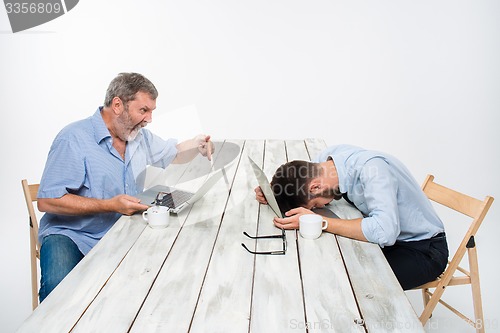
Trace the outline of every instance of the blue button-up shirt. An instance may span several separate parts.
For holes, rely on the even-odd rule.
[[[363,149],[358,147],[346,145],[331,146],[323,151],[315,162],[322,162],[332,158],[338,173],[339,189],[342,193],[347,193],[348,197],[361,212],[365,216],[361,222],[362,231],[367,240],[383,247],[393,245],[396,241],[414,241],[428,239],[445,230],[444,226],[428,199],[406,167],[394,157],[387,154]]]
[[[127,143],[124,161],[112,145],[112,138],[101,116],[101,106],[92,117],[67,125],[56,137],[50,149],[44,172],[41,179],[38,198],[59,198],[68,193],[91,198],[108,199],[120,194],[135,195],[143,190],[145,172],[147,165],[166,167],[175,157],[177,153],[176,145],[178,141],[171,139],[166,141],[155,135],[145,128],[141,129],[136,139]],[[72,239],[83,254],[87,254],[94,245],[98,242],[117,220],[121,215],[117,213],[105,213],[81,216],[70,216],[45,213],[40,222],[39,239],[43,243],[43,238],[50,234],[60,234],[65,235]]]

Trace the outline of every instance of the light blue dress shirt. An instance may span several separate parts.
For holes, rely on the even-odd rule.
[[[414,241],[428,239],[444,231],[444,226],[428,199],[406,167],[394,157],[387,154],[363,149],[358,147],[347,145],[340,145],[327,148],[318,157],[316,162],[326,162],[330,156],[333,160],[337,170],[339,181],[339,190],[347,196],[361,212],[364,217],[361,224],[362,231],[367,240],[373,243],[378,243],[381,247],[393,245],[397,241]]]
[[[93,116],[68,125],[57,135],[50,149],[46,165],[42,177],[38,194],[38,198],[59,198],[68,193],[76,194],[80,196],[101,199],[108,199],[120,194],[135,195],[143,190],[145,172],[147,165],[152,165],[165,168],[174,159],[177,153],[176,145],[177,141],[173,139],[163,140],[143,127],[135,140],[128,142],[124,161],[112,145],[112,138],[101,116],[102,107],[99,107]],[[87,254],[90,250],[104,235],[118,219],[121,215],[117,213],[108,213],[80,216],[68,216],[45,213],[40,222],[39,239],[41,243],[44,237],[51,234],[60,234],[65,235],[72,239],[83,254]]]

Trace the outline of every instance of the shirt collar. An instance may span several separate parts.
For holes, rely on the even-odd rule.
[[[91,118],[92,123],[94,128],[94,133],[97,144],[100,144],[104,140],[111,139],[111,135],[102,117],[102,111],[103,107],[100,106]],[[141,129],[138,134],[134,141],[127,141],[126,158],[132,156],[138,147],[140,143],[143,133],[143,129]]]
[[[349,161],[353,154],[354,154],[362,150],[359,148],[354,146],[346,145],[340,145],[334,146],[328,151],[328,157],[331,157],[334,161],[338,176],[339,185],[339,189],[341,193],[348,193],[352,186],[352,180],[350,180],[350,172],[351,164]]]
[[[102,116],[101,112],[103,108],[101,105],[96,111],[92,117],[91,119],[93,127],[94,127],[94,133],[96,142],[99,144],[105,139],[111,137],[110,133],[102,117]]]
[[[333,159],[337,173],[338,177],[339,187],[339,191],[342,193],[346,193],[348,190],[348,186],[347,171],[345,165],[345,160],[339,156],[335,154],[333,154],[329,156]]]

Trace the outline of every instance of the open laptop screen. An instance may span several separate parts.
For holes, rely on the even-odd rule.
[[[248,158],[251,164],[259,185],[270,207],[273,211],[278,217],[285,217],[283,212],[277,202],[269,182],[266,176],[260,167],[248,156]]]

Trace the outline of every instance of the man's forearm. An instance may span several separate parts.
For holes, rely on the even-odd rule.
[[[200,134],[192,139],[184,141],[176,145],[177,150],[177,154],[175,158],[172,163],[179,164],[185,163],[189,162],[195,158],[199,153],[203,156],[208,156],[209,159],[211,159],[211,155],[214,150],[214,144],[210,140],[210,135]]]
[[[72,194],[67,194],[59,198],[42,198],[38,199],[38,209],[42,212],[64,215],[87,215],[112,211],[109,206],[109,201],[100,199],[90,198],[80,196]]]
[[[362,218],[354,219],[350,220],[330,218],[326,218],[328,221],[328,226],[326,230],[331,233],[358,240],[364,241],[368,241],[364,235],[362,231],[361,224]]]
[[[172,163],[177,164],[181,164],[186,163],[192,160],[198,153],[198,144],[196,140],[195,139],[191,139],[182,142],[178,144],[177,145],[176,147],[178,151],[176,156]]]

